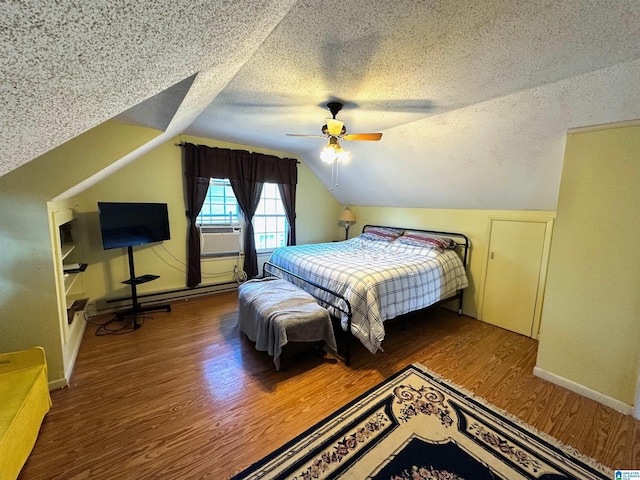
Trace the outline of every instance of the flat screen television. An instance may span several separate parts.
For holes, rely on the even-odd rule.
[[[104,250],[146,244],[170,239],[170,234],[167,203],[140,203],[118,202],[98,202],[99,219]]]

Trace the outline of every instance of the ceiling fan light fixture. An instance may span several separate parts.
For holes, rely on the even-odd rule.
[[[340,112],[344,105],[340,102],[336,101],[332,101],[326,104],[333,118],[327,118],[325,125],[322,126],[322,136],[318,135],[296,134],[286,134],[292,136],[310,137],[312,138],[325,137],[329,139],[328,144],[320,151],[320,159],[331,166],[331,184],[338,187],[338,176],[340,163],[348,162],[351,158],[351,154],[340,146],[338,139],[342,139],[347,141],[354,140],[377,141],[381,139],[383,133],[354,133],[346,134],[347,130],[343,121],[336,119],[336,115]]]
[[[329,137],[329,143],[324,147],[320,153],[321,160],[325,162],[330,164],[335,162],[340,163],[347,161],[350,157],[350,153],[342,148],[339,143],[338,138],[334,137]]]
[[[341,148],[336,153],[336,162],[340,163],[344,163],[350,160],[350,156],[351,156],[350,152],[347,151]]]
[[[327,163],[331,163],[335,160],[336,156],[335,146],[329,144],[322,149],[320,153],[320,157],[323,162]]]
[[[339,164],[348,161],[350,158],[350,153],[342,148],[339,143],[337,137],[331,136],[327,145],[322,150],[320,153],[321,160],[331,165],[331,190],[333,190],[334,186],[338,186]]]

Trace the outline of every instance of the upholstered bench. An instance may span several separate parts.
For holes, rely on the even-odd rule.
[[[48,388],[47,367],[44,351],[40,346],[17,352],[0,354],[0,480],[15,479],[26,461],[35,443],[44,417],[51,407],[51,401]]]
[[[324,342],[326,349],[332,353],[336,353],[336,343],[332,324],[328,311],[317,303],[313,296],[285,280],[273,277],[248,281],[239,286],[239,313],[238,326],[240,331],[246,334],[249,339],[254,342],[257,350],[265,351],[272,356],[276,368],[280,370],[283,347],[291,342]]]

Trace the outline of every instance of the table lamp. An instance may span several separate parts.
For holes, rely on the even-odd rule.
[[[355,224],[356,220],[355,216],[351,210],[346,206],[339,218],[339,222],[344,226],[345,230],[345,240],[349,239],[348,238],[348,232],[350,225]]]

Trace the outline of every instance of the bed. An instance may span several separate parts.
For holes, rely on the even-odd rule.
[[[347,334],[346,363],[350,360],[349,338],[354,335],[372,354],[382,349],[381,344],[385,336],[384,321],[443,302],[458,299],[458,310],[461,314],[463,291],[468,285],[466,266],[470,244],[468,237],[460,233],[366,225],[361,234],[352,239],[338,242],[282,247],[275,250],[263,267],[263,275],[283,278],[306,290],[325,306]]]

